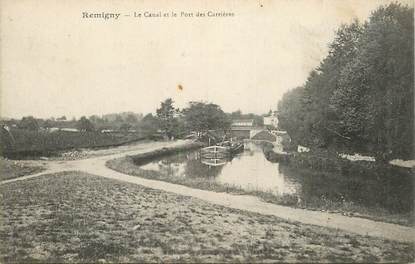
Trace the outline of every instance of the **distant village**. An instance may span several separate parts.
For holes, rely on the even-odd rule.
[[[179,111],[172,106],[174,102],[167,99],[161,106],[155,116],[151,113],[146,115],[132,112],[116,113],[69,119],[65,116],[53,117],[45,119],[28,116],[18,119],[1,119],[1,142],[4,147],[3,153],[24,153],[28,151],[43,151],[82,147],[92,147],[123,144],[147,138],[161,140],[182,138],[199,140],[209,144],[219,142],[226,139],[242,140],[246,139],[271,141],[276,143],[277,151],[283,151],[282,145],[290,143],[290,139],[286,132],[279,128],[278,111],[270,110],[267,114],[259,115],[250,113],[245,115],[240,110],[230,113],[224,113],[219,106],[211,103],[195,102],[190,103],[191,107]],[[210,117],[203,113],[211,111]],[[170,104],[168,109],[166,102]]]
[[[70,132],[80,132],[84,130],[88,130],[87,126],[82,124],[82,120],[88,120],[87,123],[90,123],[93,130],[101,133],[124,132],[128,132],[133,133],[137,132],[141,129],[146,129],[146,122],[152,117],[152,113],[145,116],[142,114],[131,112],[116,113],[106,114],[101,116],[93,115],[88,118],[82,117],[78,120],[76,118],[68,119],[64,116],[56,118],[44,119],[35,118],[31,116],[25,117],[21,119],[4,118],[0,121],[2,128],[7,130],[14,129],[18,129],[37,130],[51,132],[61,131]],[[232,136],[242,139],[255,139],[261,137],[273,137],[271,136],[286,134],[286,132],[278,130],[278,111],[270,111],[268,114],[260,116],[261,115],[248,114],[249,117],[255,116],[255,118],[244,117],[232,118],[230,129]],[[156,132],[161,132],[159,128]]]

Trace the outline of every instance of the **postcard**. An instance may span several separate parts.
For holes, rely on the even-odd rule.
[[[86,1],[70,0],[2,0],[0,4],[0,263],[148,263],[152,262],[199,263],[407,263],[415,261],[414,196],[415,148],[414,139],[414,5],[412,0],[248,0],[244,1],[162,0]]]

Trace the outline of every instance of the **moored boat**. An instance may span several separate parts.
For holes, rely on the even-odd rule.
[[[211,146],[207,147],[201,149],[201,153],[202,157],[207,158],[213,158],[211,159],[218,158],[224,158],[228,156],[229,156],[230,152],[228,147],[226,147],[214,145],[215,146]]]
[[[245,149],[243,143],[225,142],[221,145],[217,145],[206,147],[201,149],[201,153],[202,157],[207,158],[213,158],[211,159],[218,158],[225,158],[231,155],[233,155],[241,152]]]
[[[244,144],[242,143],[237,143],[233,145],[230,148],[230,150],[232,154],[236,154],[242,152],[244,149]]]

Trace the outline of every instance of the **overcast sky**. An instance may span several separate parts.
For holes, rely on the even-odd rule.
[[[333,37],[335,29],[342,23],[348,23],[354,19],[365,20],[376,7],[392,1],[363,0],[359,1],[334,0],[274,1],[178,1],[18,1],[1,1],[1,42],[1,115],[8,117],[19,117],[27,115],[46,117],[66,115],[68,117],[126,111],[147,113],[154,112],[162,100],[172,96],[178,107],[184,107],[188,101],[201,100],[217,103],[227,112],[240,109],[244,112],[264,113],[271,109],[275,109],[278,101],[286,91],[304,83],[309,73],[327,53],[327,46]],[[133,18],[134,12],[140,13],[145,11],[182,12],[210,11],[234,12],[234,17],[198,18]],[[96,12],[121,13],[119,20],[83,19],[82,12]],[[180,84],[184,90],[177,89]],[[403,3],[411,4],[410,0]]]

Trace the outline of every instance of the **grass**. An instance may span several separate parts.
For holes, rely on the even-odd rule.
[[[143,164],[156,158],[160,158],[166,156],[172,155],[191,150],[199,148],[203,146],[205,144],[198,142],[193,142],[185,145],[178,146],[172,147],[165,147],[161,149],[152,151],[150,151],[132,156],[128,156],[128,159],[138,164]]]
[[[278,218],[226,208],[192,198],[150,189],[140,186],[102,178],[77,172],[65,172],[0,186],[1,194],[0,256],[2,262],[194,262],[403,262],[410,262],[414,260],[413,245],[409,244],[355,235],[337,230],[288,222]]]
[[[38,173],[43,171],[44,169],[43,167],[39,166],[32,165],[16,161],[8,160],[4,159],[0,159],[0,181],[16,178],[27,175]]]
[[[305,199],[300,201],[296,195],[284,194],[286,195],[278,196],[269,191],[255,190],[247,190],[237,186],[219,183],[212,178],[206,177],[175,177],[171,175],[167,175],[156,171],[141,169],[139,166],[158,156],[152,154],[147,156],[144,154],[132,157],[124,157],[108,161],[106,165],[113,170],[127,174],[144,178],[158,180],[183,185],[194,188],[218,192],[224,192],[237,194],[252,195],[258,197],[266,202],[282,205],[313,210],[321,210],[353,216],[410,226],[415,222],[413,213],[391,213],[377,206],[371,207],[362,206],[343,199],[329,199],[323,195],[310,195]],[[321,184],[319,188],[324,190],[325,178],[320,175],[310,175],[308,170],[306,177],[308,181],[312,180],[311,177],[318,178]],[[309,182],[306,186],[312,186]]]
[[[3,155],[13,158],[21,156],[28,156],[50,155],[57,151],[80,148],[94,148],[120,145],[139,140],[144,139],[142,135],[138,133],[111,133],[89,132],[76,132],[58,131],[54,132],[40,131],[33,131],[21,129],[13,129],[11,132],[14,138],[14,143],[2,142],[3,150]],[[2,138],[2,141],[10,141],[10,139]]]

